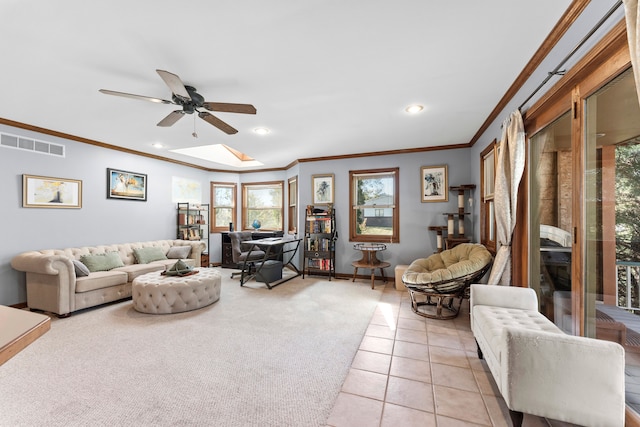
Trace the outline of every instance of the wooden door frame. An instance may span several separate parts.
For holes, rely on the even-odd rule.
[[[527,152],[529,152],[530,137],[571,109],[575,118],[572,122],[572,139],[574,174],[579,171],[578,177],[582,176],[584,161],[582,134],[582,113],[584,100],[607,82],[630,67],[630,59],[624,18],[605,36],[570,70],[545,94],[523,114],[525,127]],[[529,165],[526,161],[524,173],[518,192],[517,222],[514,230],[512,250],[512,283],[517,286],[528,286],[529,280],[529,194]],[[580,202],[584,198],[576,197],[573,202],[574,240],[572,251],[572,278],[579,286],[572,289],[572,302],[574,311],[579,317],[574,320],[577,331],[582,335],[584,331],[583,270],[578,267],[582,261],[582,233],[577,231],[585,229],[581,214],[584,208]],[[577,180],[574,194],[582,195],[584,190],[582,180]]]

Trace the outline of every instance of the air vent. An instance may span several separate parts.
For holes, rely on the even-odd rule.
[[[28,151],[60,157],[65,157],[65,146],[63,145],[27,138],[20,136],[2,133],[0,133],[0,147],[5,147]]]

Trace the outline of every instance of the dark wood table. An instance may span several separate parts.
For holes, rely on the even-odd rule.
[[[359,243],[354,245],[354,249],[360,250],[362,253],[362,257],[360,260],[352,262],[352,266],[354,266],[354,272],[352,282],[354,282],[357,274],[358,268],[367,268],[371,270],[371,288],[374,289],[375,274],[375,270],[379,268],[384,282],[386,283],[387,280],[385,275],[384,268],[389,267],[390,263],[378,260],[376,254],[377,252],[386,250],[386,245],[378,243]]]

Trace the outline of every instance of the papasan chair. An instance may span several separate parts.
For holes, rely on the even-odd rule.
[[[451,319],[457,316],[463,299],[468,297],[468,290],[471,284],[481,279],[489,269],[493,261],[491,253],[481,244],[463,243],[452,248],[412,262],[402,276],[402,280],[409,292],[413,311],[424,317],[439,319]],[[457,300],[457,306],[453,305]]]

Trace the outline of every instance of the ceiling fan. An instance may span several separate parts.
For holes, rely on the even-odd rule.
[[[102,89],[98,90],[105,94],[125,97],[158,103],[178,105],[183,109],[173,111],[158,123],[157,126],[166,127],[170,127],[186,114],[190,114],[197,113],[200,118],[228,134],[234,134],[238,132],[236,129],[212,114],[198,109],[203,108],[209,111],[251,114],[257,114],[254,105],[245,104],[210,102],[205,101],[203,96],[198,93],[194,87],[185,85],[178,75],[162,70],[156,70],[172,92],[172,98],[169,100]]]

